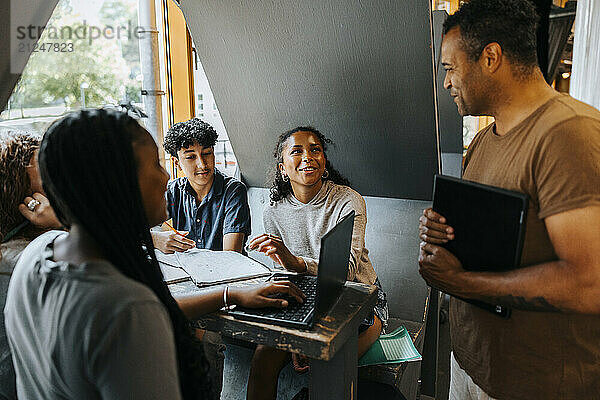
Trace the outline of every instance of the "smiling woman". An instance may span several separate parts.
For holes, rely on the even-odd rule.
[[[304,135],[298,135],[298,142],[295,149],[290,150],[287,158],[292,157],[298,159],[303,145],[312,145],[311,152],[321,154],[325,160],[321,170],[322,174],[312,174],[319,177],[315,182],[319,186],[321,182],[321,178],[330,180],[333,182],[341,185],[350,186],[350,182],[336,170],[327,159],[325,155],[326,154],[327,146],[331,141],[315,128],[309,127],[297,127],[284,133],[279,137],[273,154],[276,161],[276,166],[272,185],[270,191],[270,198],[272,203],[282,200],[292,192],[292,186],[285,170],[282,166],[284,162],[284,147],[288,145],[288,139],[293,137],[296,142],[295,134],[300,132]],[[300,143],[300,137],[304,138],[304,143]],[[293,156],[291,150],[295,151]]]
[[[249,248],[263,252],[286,269],[301,273],[317,274],[321,238],[349,213],[355,212],[347,280],[378,286],[378,303],[359,327],[358,350],[359,357],[373,344],[387,324],[388,311],[386,298],[370,260],[365,246],[366,212],[365,202],[361,195],[349,187],[349,183],[328,161],[326,151],[330,141],[317,129],[310,127],[298,127],[280,135],[274,154],[277,163],[274,181],[271,190],[271,205],[264,210],[263,220],[266,233],[255,238],[249,243]],[[253,358],[248,387],[248,398],[275,398],[278,373],[290,358],[289,353],[259,345]],[[306,371],[305,360],[294,355],[294,365],[298,372]]]

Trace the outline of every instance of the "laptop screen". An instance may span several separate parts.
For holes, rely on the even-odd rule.
[[[315,315],[318,317],[327,314],[338,298],[343,289],[348,273],[353,226],[355,213],[353,211],[346,216],[332,229],[322,237],[317,278],[318,282],[315,304]]]

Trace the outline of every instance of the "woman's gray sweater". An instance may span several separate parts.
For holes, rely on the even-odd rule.
[[[306,204],[302,203],[291,194],[282,200],[266,207],[263,216],[264,226],[266,233],[276,235],[282,238],[285,244],[294,255],[302,257],[306,263],[310,274],[316,275],[317,272],[321,238],[345,216],[354,210],[355,215],[348,275],[346,279],[373,285],[377,277],[368,256],[368,251],[365,247],[365,231],[367,218],[365,202],[361,195],[349,187],[336,184],[327,179],[316,196]]]

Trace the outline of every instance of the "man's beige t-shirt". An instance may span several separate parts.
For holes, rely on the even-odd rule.
[[[573,209],[600,205],[600,111],[565,95],[557,95],[536,110],[527,118],[503,136],[494,134],[495,123],[481,130],[471,144],[463,166],[465,179],[521,192],[529,195],[529,207],[521,266],[533,265],[557,259],[544,222],[546,217]],[[481,388],[493,397],[504,399],[589,399],[600,398],[600,316],[544,312],[530,312],[513,309],[511,319],[503,319],[477,307],[453,298],[451,302],[451,334],[453,351],[458,362]]]

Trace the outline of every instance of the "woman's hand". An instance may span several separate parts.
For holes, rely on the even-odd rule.
[[[58,220],[47,198],[43,194],[36,192],[30,198],[28,195],[18,207],[22,215],[34,225],[43,229],[61,229],[62,225]],[[31,211],[28,207],[28,204],[32,201],[40,202]]]
[[[299,288],[290,282],[286,281],[279,281],[275,282],[267,282],[262,284],[245,287],[228,286],[228,297],[232,304],[236,304],[248,308],[254,308],[273,307],[280,308],[288,306],[288,301],[285,299],[272,297],[275,295],[282,294],[293,298],[298,302],[303,303],[306,297]]]
[[[446,224],[446,218],[432,210],[432,208],[428,208],[423,211],[423,216],[420,217],[419,222],[419,238],[424,242],[436,244],[442,244],[454,239],[454,229],[450,226]]]
[[[282,239],[274,235],[267,234],[263,234],[251,240],[247,247],[250,250],[255,250],[263,253],[288,270],[301,273],[306,272],[307,267],[303,259],[292,254],[284,244]]]
[[[181,233],[179,234],[172,231],[152,231],[151,234],[155,248],[156,248],[166,254],[171,254],[175,252],[182,252],[195,247],[195,242],[185,236],[190,232],[184,231],[177,231]]]

